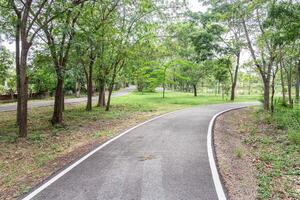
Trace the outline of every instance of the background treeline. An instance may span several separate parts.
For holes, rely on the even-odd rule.
[[[202,1],[207,10],[203,13],[190,11],[185,1],[121,0],[69,0],[65,1],[53,0],[0,0],[0,32],[2,40],[14,42],[15,50],[13,54],[1,43],[0,48],[0,93],[18,94],[17,123],[20,137],[27,137],[27,103],[30,93],[53,94],[55,101],[51,123],[55,125],[63,123],[64,100],[65,94],[72,93],[79,97],[81,92],[87,93],[86,111],[92,109],[92,96],[96,94],[98,98],[97,106],[104,107],[108,111],[110,106],[112,90],[135,83],[138,91],[152,91],[161,86],[165,98],[165,90],[169,89],[192,92],[196,96],[200,92],[221,94],[235,100],[237,88],[242,88],[241,94],[263,93],[264,109],[274,111],[275,96],[281,95],[281,103],[292,107],[295,102],[299,103],[300,69],[299,51],[300,15],[300,5],[298,1],[251,0],[221,1],[216,0]]]

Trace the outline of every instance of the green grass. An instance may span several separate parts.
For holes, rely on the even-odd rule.
[[[16,112],[0,112],[0,192],[5,188],[5,197],[15,196],[23,192],[43,178],[52,173],[51,169],[60,163],[59,158],[67,157],[75,151],[94,142],[102,142],[109,138],[114,136],[119,132],[156,115],[175,110],[194,106],[230,102],[220,96],[201,96],[195,97],[189,93],[166,93],[166,98],[163,99],[161,93],[142,93],[135,92],[128,95],[112,99],[110,112],[106,112],[104,108],[94,107],[92,111],[87,112],[85,109],[85,103],[70,105],[66,105],[63,115],[63,125],[56,126],[52,126],[50,121],[53,111],[53,107],[45,107],[29,109],[28,114],[28,136],[26,140],[17,137]],[[236,101],[256,101],[257,97],[242,96]],[[60,162],[67,162],[65,160]]]
[[[274,123],[278,129],[284,130],[288,132],[288,137],[289,141],[295,144],[300,145],[300,109],[299,105],[297,105],[293,108],[277,105],[274,114],[269,118],[272,120],[271,123]]]
[[[258,187],[258,199],[268,200],[269,199],[299,199],[300,197],[299,191],[297,192],[295,188],[296,180],[300,175],[300,158],[299,154],[300,150],[299,135],[299,122],[300,111],[298,107],[293,109],[277,106],[276,108],[276,112],[272,114],[260,110],[253,113],[252,119],[254,119],[254,124],[248,126],[253,126],[253,134],[251,130],[250,136],[244,141],[248,144],[255,147],[253,154],[257,157],[259,162],[256,164],[258,175],[257,173]]]
[[[141,93],[135,92],[131,94],[126,96],[113,99],[112,104],[120,105],[120,104],[129,106],[134,109],[138,109],[142,111],[149,111],[162,110],[166,111],[193,106],[199,105],[203,105],[223,103],[229,103],[228,98],[223,100],[221,96],[209,95],[201,95],[194,97],[192,93],[171,92],[167,92],[165,98],[162,98],[162,92],[152,93]],[[257,96],[241,96],[237,97],[235,102],[257,101],[260,98]]]
[[[28,125],[29,131],[28,139],[32,142],[38,142],[43,139],[44,131],[54,136],[65,132],[72,127],[79,127],[83,124],[95,121],[104,120],[111,120],[125,118],[135,112],[155,112],[162,113],[174,110],[198,105],[202,105],[222,103],[231,103],[227,100],[222,100],[222,97],[213,95],[201,96],[194,97],[192,93],[167,92],[165,98],[162,98],[162,93],[142,93],[134,92],[128,95],[112,99],[111,109],[108,113],[102,108],[94,107],[92,111],[89,112],[85,111],[85,103],[74,105],[67,105],[64,114],[63,112],[64,126],[52,126],[50,122],[52,111],[52,107],[34,108],[29,110],[28,115]],[[17,127],[15,123],[15,112],[0,112],[0,142],[10,142],[12,143],[16,141],[17,131]],[[255,101],[260,97],[254,96],[241,96],[236,99],[236,102],[247,101]]]

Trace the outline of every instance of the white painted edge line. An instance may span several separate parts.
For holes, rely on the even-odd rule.
[[[21,200],[29,200],[31,199],[42,191],[60,178],[70,171],[75,167],[94,154],[98,151],[106,146],[112,142],[116,140],[124,135],[129,132],[145,124],[170,114],[183,110],[184,109],[179,109],[181,110],[178,110],[170,112],[157,116],[139,124],[129,129],[113,138],[103,144],[90,152],[86,155],[81,158],[71,165],[59,173],[30,193]]]
[[[243,105],[245,106],[240,106],[224,110],[214,115],[212,119],[210,120],[208,129],[207,138],[207,149],[210,167],[217,195],[219,200],[225,200],[227,199],[225,194],[223,188],[219,175],[217,167],[215,161],[212,145],[212,139],[213,141],[212,134],[214,125],[216,118],[222,114],[232,110],[234,110],[246,107],[249,105]]]
[[[185,108],[170,112],[157,116],[139,124],[131,128],[111,139],[95,149],[90,152],[62,171],[44,183],[36,189],[23,198],[22,200],[29,200],[31,199],[42,191],[56,181],[61,177],[70,171],[75,167],[98,151],[127,133],[145,124],[165,116],[173,113],[178,112],[185,110],[190,108]],[[215,173],[219,182],[219,186],[224,194],[221,183],[220,182],[213,155],[211,145],[211,134],[213,123],[216,117],[221,114],[225,112],[230,110],[239,108],[239,107],[235,108],[234,108],[223,111],[215,115],[211,121],[210,122],[207,137],[207,144],[209,159],[210,164],[213,175],[213,179],[215,184],[216,189],[217,188],[215,179],[214,175]],[[214,167],[215,169],[214,173],[212,167]],[[241,108],[246,106],[241,106],[240,108]],[[219,197],[219,192],[218,195]]]

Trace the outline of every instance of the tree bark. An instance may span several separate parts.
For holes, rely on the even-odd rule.
[[[53,125],[56,124],[62,124],[62,118],[63,120],[62,115],[63,109],[63,98],[64,94],[63,92],[64,80],[63,73],[61,67],[57,66],[57,82],[55,94],[54,110],[52,118],[52,120],[51,120]]]
[[[264,101],[263,105],[265,110],[269,110],[270,106],[269,107],[270,93],[270,83],[271,71],[274,59],[274,58],[271,51],[269,51],[270,55],[270,60],[267,66],[266,65],[263,61],[263,63],[262,65],[259,63],[256,57],[254,49],[250,38],[245,20],[242,17],[242,23],[246,38],[248,46],[249,49],[253,60],[262,78],[264,86]],[[267,71],[266,69],[267,67]]]
[[[270,79],[266,78],[263,79],[264,87],[264,99],[263,106],[265,110],[269,110],[270,106]]]
[[[31,44],[27,42],[27,36],[25,32],[21,28],[21,55],[19,65],[19,82],[18,105],[19,110],[18,117],[19,123],[18,121],[19,129],[19,136],[22,137],[27,137],[27,113],[28,93],[28,79],[26,71],[27,71],[27,60],[29,49],[31,45]],[[24,26],[24,25],[25,24],[21,25]]]
[[[280,73],[281,80],[282,94],[282,103],[285,103],[286,101],[285,90],[285,86],[283,74],[283,67],[281,61],[280,63],[280,71],[281,75]]]
[[[110,107],[111,95],[113,90],[115,79],[117,72],[117,63],[116,63],[113,69],[113,73],[111,82],[109,88],[108,101],[107,99],[106,111],[109,111]]]
[[[238,72],[240,60],[240,51],[239,51],[236,56],[237,57],[237,61],[234,74],[234,77],[231,88],[231,95],[230,100],[233,101],[234,101],[235,97],[235,91],[237,82]]]
[[[99,93],[98,102],[97,106],[100,107],[105,107],[106,104],[105,99],[105,81],[104,79],[100,79],[99,82]]]
[[[287,73],[287,77],[288,85],[287,83],[288,89],[288,95],[289,105],[292,106],[293,106],[292,93],[292,80],[291,73],[291,69],[289,69],[289,71]]]
[[[193,85],[194,97],[198,96],[197,95],[197,87],[194,83]]]
[[[21,96],[19,95],[20,93],[20,31],[21,15],[18,14],[18,18],[16,24],[15,36],[16,44],[15,65],[16,63],[16,74],[17,82],[16,80],[17,92],[17,124],[18,126],[20,121],[21,107]]]
[[[275,88],[275,75],[273,75],[271,87],[272,87],[271,100],[271,111],[273,114],[274,111],[274,106],[275,108],[274,104],[274,100]]]
[[[278,71],[278,64],[277,62],[275,71],[273,71],[272,81],[271,86],[272,91],[271,94],[271,113],[273,113],[275,109],[274,103],[275,104],[274,100],[275,90],[275,81],[276,75]]]

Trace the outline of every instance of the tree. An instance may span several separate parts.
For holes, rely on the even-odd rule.
[[[17,80],[18,103],[17,110],[17,123],[19,127],[19,137],[27,137],[27,112],[28,90],[27,63],[28,54],[36,36],[38,35],[41,28],[48,24],[55,17],[51,17],[45,20],[44,21],[44,16],[46,16],[51,9],[52,1],[43,0],[39,1],[28,0],[24,1],[14,0],[10,0],[9,4],[11,8],[15,13],[14,22],[15,34],[14,34],[16,46],[16,53],[15,57]],[[41,22],[39,28],[37,25],[38,20]]]
[[[49,15],[45,16],[47,22],[49,17],[56,14],[56,12],[62,13],[58,17],[52,20],[50,24],[48,23],[44,25],[39,21],[39,25],[43,30],[45,37],[45,41],[47,44],[51,54],[52,60],[56,73],[57,78],[55,95],[54,108],[53,115],[51,120],[52,124],[62,124],[62,113],[64,109],[64,84],[65,68],[67,64],[70,50],[76,30],[75,29],[76,22],[80,15],[81,10],[83,7],[84,3],[80,1],[73,1],[69,2],[60,4],[59,2],[55,5],[51,5],[57,9],[51,10],[53,13]]]

